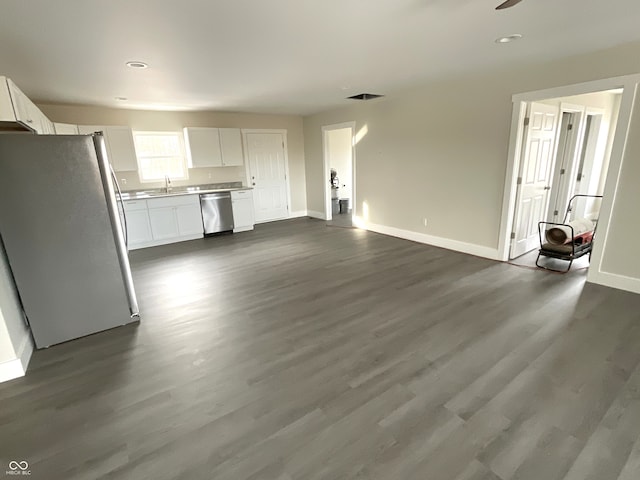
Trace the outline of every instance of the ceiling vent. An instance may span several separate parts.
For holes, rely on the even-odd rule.
[[[366,101],[367,100],[371,100],[377,98],[382,97],[385,95],[375,94],[366,93],[362,93],[357,95],[347,97],[347,99],[360,100]]]

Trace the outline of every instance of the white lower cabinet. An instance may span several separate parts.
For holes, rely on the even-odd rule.
[[[144,200],[127,200],[123,202],[126,214],[129,250],[171,243],[200,238],[204,236],[204,231],[199,194],[181,195],[151,198]],[[251,190],[231,191],[234,226],[233,232],[253,231],[254,225],[254,208]]]
[[[139,200],[130,200],[124,202],[127,220],[129,239],[129,250],[199,238],[203,238],[203,228],[199,195],[181,195]]]
[[[254,208],[251,190],[239,190],[231,192],[234,224],[234,232],[240,232],[254,229]]]
[[[135,246],[145,244],[152,241],[153,237],[152,237],[148,214],[146,210],[141,210],[137,211],[131,211],[127,213],[128,240],[129,246]]]
[[[180,205],[176,207],[176,213],[178,224],[178,230],[181,235],[192,235],[197,234],[202,235],[204,230],[201,209],[199,201],[199,196],[194,196],[198,201],[195,205]]]
[[[156,207],[154,208],[149,208],[149,216],[152,234],[154,240],[163,240],[181,236],[180,235],[175,207]]]
[[[127,241],[129,250],[146,246],[153,240],[147,207],[147,202],[144,200],[132,200],[123,202],[124,208],[126,215]]]

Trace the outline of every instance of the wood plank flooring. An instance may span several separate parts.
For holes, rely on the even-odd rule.
[[[0,478],[11,460],[28,460],[33,479],[154,479],[277,480],[364,479],[401,480],[637,480],[640,473],[640,296],[584,283],[586,271],[564,276],[529,270],[354,229],[330,228],[320,221],[299,219],[257,226],[256,231],[137,251],[130,255],[142,313],[140,326],[127,326],[34,353],[28,376],[0,385]]]

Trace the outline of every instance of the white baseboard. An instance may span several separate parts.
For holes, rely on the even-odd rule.
[[[249,226],[239,227],[233,229],[233,233],[237,233],[249,231],[254,230],[254,225]]]
[[[322,220],[326,220],[326,216],[324,212],[320,212],[311,210],[307,210],[307,216],[314,218],[317,218]]]
[[[496,260],[500,259],[498,249],[459,241],[392,227],[365,222],[361,217],[354,217],[354,225],[360,228],[378,233],[434,246],[485,258]]]
[[[22,365],[26,374],[27,368],[34,350],[34,345],[33,341],[29,332],[27,332],[23,341],[21,345],[18,350],[17,355],[20,360]]]
[[[289,217],[290,219],[297,218],[305,217],[309,214],[307,214],[307,210],[302,210],[298,211],[290,212]]]
[[[193,234],[184,236],[161,240],[155,240],[136,245],[129,245],[128,251],[130,251],[145,248],[164,245],[186,241],[204,238],[203,232],[198,234]]]
[[[0,383],[24,376],[26,372],[34,347],[31,337],[27,331],[26,334],[17,352],[17,358],[1,363],[0,364]]]
[[[21,360],[17,358],[1,363],[0,364],[0,383],[24,376],[25,372]]]
[[[606,272],[590,272],[587,281],[592,283],[640,294],[640,279]]]

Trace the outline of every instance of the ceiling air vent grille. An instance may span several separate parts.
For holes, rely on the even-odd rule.
[[[364,101],[373,99],[385,96],[384,95],[367,93],[362,93],[353,96],[347,97],[347,99],[358,100],[362,100]]]

